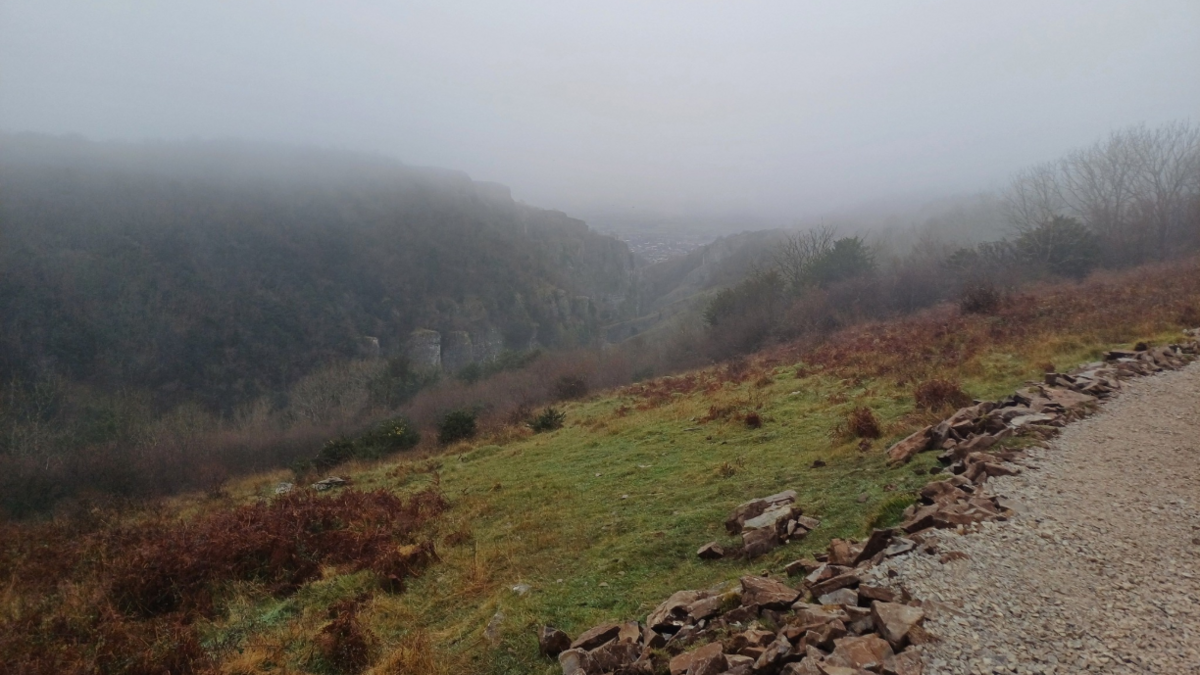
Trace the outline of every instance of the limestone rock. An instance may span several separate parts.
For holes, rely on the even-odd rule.
[[[923,620],[924,612],[921,608],[897,603],[881,602],[875,602],[871,609],[876,628],[882,637],[888,641],[894,648],[901,648],[906,642],[909,631]]]
[[[754,518],[775,507],[788,504],[795,504],[796,494],[794,490],[787,490],[767,497],[752,500],[739,505],[725,522],[726,529],[732,536],[741,532],[746,521]]]
[[[753,576],[743,576],[741,580],[743,605],[756,605],[762,608],[781,609],[789,607],[799,598],[800,592],[786,585],[768,578]]]
[[[569,649],[572,641],[566,633],[550,626],[543,626],[539,633],[539,650],[541,654],[550,657],[556,657],[561,653]]]
[[[622,628],[622,624],[612,623],[607,623],[593,627],[579,636],[570,646],[573,649],[577,649],[592,650],[608,642],[616,639]]]

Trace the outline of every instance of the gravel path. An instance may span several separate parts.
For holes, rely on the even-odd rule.
[[[912,554],[890,560],[872,572],[884,583],[905,586],[913,596],[926,601],[928,630],[942,640],[922,648],[929,673],[1109,673],[1200,674],[1200,366],[1200,362],[1178,371],[1126,381],[1122,393],[1093,417],[1072,425],[1046,449],[1031,451],[1030,468],[1019,475],[989,481],[991,491],[1015,500],[1018,515],[1008,522],[985,523],[977,531],[960,536],[944,531],[934,535],[939,552],[962,551],[970,557],[941,564],[938,555]]]

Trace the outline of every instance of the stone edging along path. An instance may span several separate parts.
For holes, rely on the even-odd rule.
[[[762,576],[746,576],[734,587],[677,591],[641,621],[598,625],[573,639],[548,625],[539,632],[539,648],[547,657],[557,657],[564,675],[646,675],[667,671],[674,675],[860,675],[864,674],[921,675],[926,667],[925,652],[937,653],[939,637],[924,627],[927,614],[939,614],[930,626],[943,627],[942,615],[963,615],[963,611],[924,596],[924,601],[910,597],[908,585],[921,586],[922,595],[940,595],[922,584],[904,584],[903,565],[918,560],[926,567],[970,557],[960,550],[940,551],[950,536],[976,531],[991,521],[1009,520],[1021,506],[991,491],[988,479],[1018,475],[1029,465],[1030,453],[1001,442],[1014,435],[1043,441],[1057,435],[1064,425],[1094,413],[1100,402],[1119,392],[1126,379],[1181,368],[1200,356],[1200,330],[1192,330],[1184,343],[1107,352],[1102,362],[1088,364],[1069,373],[1046,373],[1043,383],[1033,384],[998,402],[977,402],[895,444],[888,452],[893,462],[906,462],[919,452],[936,451],[949,476],[926,485],[898,528],[875,531],[863,542],[833,539],[826,552],[812,560],[798,560],[785,567],[789,577],[803,577],[799,583]],[[955,657],[939,654],[930,664],[940,672],[1064,672],[1053,663],[1039,662],[1034,669],[1016,667],[1020,657],[1002,653],[951,664]],[[783,518],[744,518],[748,506],[757,517],[756,500],[739,506],[730,520],[741,520],[746,544],[759,540],[755,525],[774,528],[800,520],[798,509]],[[1086,657],[1073,666],[1082,669],[1094,663]],[[978,592],[987,595],[986,578]]]

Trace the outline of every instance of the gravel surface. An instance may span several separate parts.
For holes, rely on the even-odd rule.
[[[1019,514],[1008,522],[987,523],[961,536],[945,530],[932,535],[940,554],[915,553],[892,559],[871,572],[880,582],[903,587],[926,603],[927,629],[941,640],[923,647],[927,673],[1200,673],[1200,366],[1199,362],[1181,370],[1124,382],[1123,392],[1092,417],[1067,427],[1046,449],[1034,449],[1022,474],[989,481],[989,490],[1012,499]],[[940,555],[959,550],[969,557],[941,564]]]

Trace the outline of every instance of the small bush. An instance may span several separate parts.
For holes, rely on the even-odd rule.
[[[967,285],[959,295],[959,307],[963,314],[978,314],[989,315],[994,314],[999,310],[1002,303],[1002,293],[991,283],[981,282]]]
[[[528,424],[529,428],[538,433],[556,430],[562,427],[566,417],[565,412],[559,410],[553,407],[546,407],[543,411],[533,418]]]
[[[847,429],[853,437],[865,439],[875,439],[882,436],[881,428],[878,420],[871,409],[866,407],[857,407],[848,414],[846,422]]]
[[[405,417],[395,417],[377,424],[361,436],[355,442],[356,455],[360,457],[375,459],[397,451],[409,449],[416,446],[420,440],[420,435],[415,426]]]
[[[554,396],[556,400],[571,400],[581,398],[587,394],[588,390],[587,382],[581,377],[574,375],[563,375],[558,378],[554,385]]]
[[[477,434],[476,416],[474,412],[467,410],[457,410],[449,413],[444,416],[437,426],[439,444],[446,445],[457,441],[471,439]]]
[[[319,452],[316,458],[312,460],[311,465],[318,470],[325,470],[346,462],[355,457],[356,453],[355,445],[349,438],[340,437],[326,442]]]
[[[744,421],[747,427],[754,429],[761,428],[763,421],[761,417],[757,412],[752,411],[745,414]]]
[[[914,391],[916,406],[920,409],[932,411],[938,411],[950,408],[959,408],[968,405],[972,402],[972,397],[961,389],[960,385],[952,380],[941,378],[936,378],[920,383]]]

